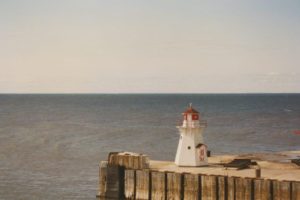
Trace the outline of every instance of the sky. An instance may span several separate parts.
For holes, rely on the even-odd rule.
[[[211,0],[204,1],[182,0],[67,0],[0,0],[0,93],[282,93],[300,93],[300,0],[225,0],[221,1]]]

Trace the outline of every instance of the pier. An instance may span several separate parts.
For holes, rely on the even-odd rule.
[[[107,161],[101,161],[99,168],[99,192],[97,196],[100,199],[137,199],[141,200],[152,199],[164,199],[207,200],[267,200],[275,200],[279,199],[286,200],[300,200],[300,167],[293,163],[278,163],[262,160],[247,168],[243,169],[228,168],[224,167],[224,163],[233,159],[233,157],[223,156],[218,156],[208,157],[208,166],[194,167],[178,167],[173,162],[163,161],[152,161],[146,156],[141,154],[121,152],[123,153],[110,153]]]

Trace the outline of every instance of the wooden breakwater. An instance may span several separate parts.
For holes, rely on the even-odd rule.
[[[159,199],[168,199],[172,200],[181,199],[192,200],[196,199],[203,200],[276,200],[300,200],[300,181],[290,181],[266,179],[215,175],[204,174],[182,173],[171,171],[160,171],[149,168],[148,160],[142,155],[119,155],[115,154],[109,156],[108,161],[104,161],[100,163],[99,190],[98,198],[103,199]],[[135,162],[133,160],[140,160]]]

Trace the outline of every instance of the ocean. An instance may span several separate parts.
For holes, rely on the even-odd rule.
[[[182,120],[182,113],[190,102],[201,114],[202,119],[207,121],[208,126],[204,133],[204,140],[213,154],[228,154],[260,152],[274,152],[300,149],[300,135],[296,134],[300,127],[300,94],[66,94],[38,94],[34,95],[26,94],[1,94],[0,99],[0,199],[52,199],[95,199],[98,189],[98,162],[107,158],[107,154],[112,151],[133,151],[147,154],[151,159],[160,160],[174,160],[179,137],[176,127]]]

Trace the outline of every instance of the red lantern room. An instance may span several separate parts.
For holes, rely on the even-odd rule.
[[[199,117],[200,113],[198,111],[192,108],[192,104],[190,104],[188,109],[183,113],[184,119],[185,120],[194,120],[192,121],[196,120],[198,120],[201,118]]]

